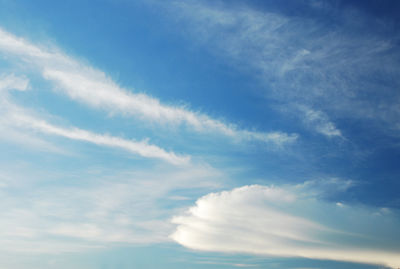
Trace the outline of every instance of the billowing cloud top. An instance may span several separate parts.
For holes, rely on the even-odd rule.
[[[192,207],[184,214],[173,218],[172,222],[178,225],[177,229],[171,236],[175,241],[189,248],[206,251],[249,253],[263,255],[285,257],[302,257],[318,259],[327,259],[380,264],[393,267],[400,267],[400,249],[397,243],[399,239],[395,231],[400,223],[397,213],[378,209],[358,207],[320,201],[305,189],[303,185],[281,187],[254,185],[241,187],[228,191],[209,194],[197,200],[196,205]],[[381,224],[380,214],[386,214],[385,219],[390,221]]]

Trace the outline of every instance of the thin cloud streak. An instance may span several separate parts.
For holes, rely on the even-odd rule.
[[[56,50],[52,51],[38,47],[5,31],[0,29],[0,51],[8,56],[15,56],[20,60],[30,63],[40,70],[44,78],[55,83],[59,90],[65,93],[72,99],[81,102],[94,108],[103,109],[109,112],[140,118],[142,120],[156,122],[161,124],[185,125],[197,132],[207,133],[208,132],[217,133],[240,140],[257,140],[282,146],[285,143],[294,142],[297,138],[297,134],[288,134],[280,132],[267,133],[240,129],[234,124],[226,123],[212,118],[204,114],[191,111],[182,107],[164,105],[157,99],[144,94],[131,93],[127,90],[120,87],[102,72],[79,62]]]
[[[23,109],[8,101],[7,94],[7,90],[14,90],[25,91],[29,85],[29,80],[11,74],[9,75],[0,77],[0,97],[2,97],[0,103],[2,106],[3,115],[0,121],[4,130],[10,129],[5,127],[15,127],[32,129],[47,134],[61,136],[69,139],[83,141],[99,145],[123,149],[146,158],[154,158],[163,160],[175,165],[180,165],[189,164],[190,160],[190,156],[181,156],[172,152],[168,152],[157,146],[149,144],[146,140],[142,141],[136,141],[128,140],[113,136],[98,134],[77,128],[62,128],[49,123],[44,120],[35,117]]]
[[[14,123],[22,127],[27,127],[48,134],[56,135],[74,140],[78,140],[88,142],[99,145],[120,148],[139,155],[146,158],[152,158],[161,159],[175,165],[187,164],[191,161],[189,156],[179,156],[172,152],[168,152],[157,146],[149,144],[147,141],[142,141],[138,142],[124,139],[108,135],[103,135],[97,134],[84,130],[76,128],[72,128],[68,129],[55,126],[43,120],[39,120],[28,116],[18,114],[20,115],[13,115],[11,119]]]
[[[303,105],[304,106],[298,106],[298,111],[304,115],[303,119],[302,119],[305,125],[310,127],[314,129],[315,131],[328,137],[337,137],[344,138],[341,131],[336,127],[334,123],[330,121],[327,115],[321,111],[314,110],[307,106]]]

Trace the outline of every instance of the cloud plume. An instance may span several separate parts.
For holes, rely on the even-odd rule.
[[[280,187],[252,185],[218,193],[212,193],[198,199],[195,206],[191,207],[186,213],[173,218],[172,222],[177,224],[176,231],[171,236],[175,241],[189,248],[206,251],[250,253],[261,255],[284,257],[299,257],[379,264],[394,267],[400,267],[400,248],[398,235],[395,231],[399,224],[398,215],[390,210],[356,207],[339,203],[328,203],[316,199],[314,194],[307,195],[307,188],[302,189],[300,185]]]

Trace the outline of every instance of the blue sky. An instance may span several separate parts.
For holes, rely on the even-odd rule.
[[[400,60],[399,5],[397,1],[234,1],[154,0],[44,1],[0,0],[0,267],[5,269],[46,268],[261,268],[400,268],[399,162],[400,158]]]

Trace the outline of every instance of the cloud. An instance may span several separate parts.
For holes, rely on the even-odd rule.
[[[178,191],[183,192],[194,188],[198,191],[203,192],[220,186],[214,182],[215,177],[221,177],[220,173],[208,166],[189,166],[177,168],[154,168],[150,170],[118,170],[108,167],[95,168],[91,167],[70,173],[63,171],[44,172],[28,165],[13,164],[13,167],[7,167],[7,170],[1,169],[0,178],[4,178],[6,183],[0,190],[0,224],[2,228],[0,232],[0,248],[2,253],[48,253],[81,252],[97,248],[104,248],[119,244],[150,244],[170,241],[168,236],[173,230],[173,226],[168,222],[168,218],[181,206],[182,202],[170,204],[166,207],[163,203],[171,193]],[[78,178],[79,184],[67,184]]]
[[[20,129],[38,131],[47,134],[59,136],[74,140],[84,141],[98,145],[124,149],[125,150],[143,157],[160,159],[176,165],[188,164],[190,161],[190,156],[181,156],[172,152],[168,152],[157,146],[148,143],[147,140],[141,141],[126,140],[115,136],[98,134],[77,128],[64,128],[53,125],[40,118],[33,116],[35,113],[30,112],[10,102],[6,90],[18,90],[23,91],[28,88],[29,82],[26,78],[18,77],[12,74],[0,76],[0,88],[2,100],[0,102],[3,114],[0,120],[0,130],[6,131],[0,137],[12,135],[12,137],[5,137],[7,141],[23,140],[23,144],[35,144],[57,152],[57,148],[42,140],[18,131]]]
[[[282,187],[251,185],[217,193],[212,193],[198,199],[195,206],[191,207],[186,213],[176,216],[171,221],[177,225],[176,231],[171,235],[172,239],[186,247],[197,250],[233,253],[247,253],[261,255],[284,257],[302,257],[316,259],[323,259],[378,264],[394,267],[400,267],[400,253],[399,236],[395,229],[400,224],[398,214],[391,211],[382,214],[380,209],[360,207],[351,205],[341,206],[316,199],[315,194],[307,195],[307,188],[301,188],[297,185]]]
[[[266,133],[241,129],[234,124],[226,123],[203,114],[189,110],[183,107],[164,105],[157,99],[141,93],[133,93],[120,87],[105,74],[66,55],[56,49],[51,50],[38,47],[5,31],[0,29],[0,52],[10,58],[25,62],[39,70],[45,79],[54,83],[58,89],[74,100],[81,102],[93,108],[102,109],[112,113],[116,113],[162,124],[184,125],[197,132],[205,133],[210,132],[217,133],[240,140],[256,140],[279,145],[297,140],[297,134],[287,134],[279,132]]]
[[[344,193],[360,184],[358,182],[353,180],[334,177],[327,177],[329,178],[316,179],[312,180],[308,180],[300,184],[295,185],[295,189],[299,190],[301,193],[305,193],[307,197],[312,197],[319,199],[326,199],[332,197],[340,193]],[[287,187],[292,188],[289,184]]]
[[[256,264],[252,264],[234,263],[225,262],[211,261],[198,261],[197,264],[214,265],[221,265],[235,267],[260,267]]]
[[[328,137],[339,137],[343,138],[341,131],[335,126],[335,124],[330,121],[327,115],[323,112],[314,110],[306,106],[300,106],[298,107],[299,111],[305,116],[301,118],[305,124],[306,125],[315,130],[315,131]]]
[[[190,156],[179,156],[172,152],[168,152],[157,146],[149,144],[146,140],[137,142],[137,141],[128,140],[108,135],[97,134],[84,130],[76,128],[63,128],[52,125],[43,120],[36,119],[27,115],[17,114],[13,114],[10,119],[14,125],[40,131],[46,134],[56,135],[74,140],[79,140],[99,145],[120,148],[143,157],[161,159],[176,165],[188,164],[190,160]]]
[[[24,131],[18,130],[14,127],[10,126],[7,126],[6,121],[10,121],[7,119],[7,115],[9,112],[10,104],[8,98],[8,91],[13,90],[21,91],[25,91],[29,89],[29,80],[25,77],[17,76],[14,74],[2,74],[0,77],[0,106],[1,104],[0,112],[2,112],[2,116],[0,119],[0,139],[3,141],[11,142],[15,144],[21,144],[25,149],[29,148],[33,148],[37,150],[58,153],[67,154],[68,152],[49,142],[34,136],[32,134],[28,134]]]
[[[399,76],[399,63],[400,55],[397,43],[399,37],[397,33],[386,34],[391,23],[390,18],[386,18],[381,22],[372,19],[361,11],[350,7],[339,10],[328,3],[323,5],[308,5],[307,1],[298,5],[307,10],[307,18],[300,15],[290,15],[273,4],[267,3],[261,8],[252,7],[251,4],[227,4],[223,2],[201,1],[176,1],[161,6],[169,11],[181,27],[175,27],[187,36],[217,56],[244,72],[260,79],[264,85],[261,95],[278,100],[286,109],[280,111],[298,112],[298,105],[308,108],[298,115],[307,127],[314,126],[311,130],[328,137],[340,137],[342,133],[333,122],[337,119],[366,119],[381,123],[386,131],[399,123],[400,113],[398,106],[400,95],[395,89],[399,88],[399,82],[395,78]]]
[[[30,133],[28,133],[24,130],[18,129],[12,126],[7,126],[4,122],[0,120],[0,140],[7,143],[16,144],[22,146],[24,150],[32,149],[36,151],[49,152],[67,155],[72,154],[67,150],[62,148],[58,145],[49,142],[41,138],[37,137]]]
[[[7,75],[3,74],[0,78],[0,91],[16,90],[23,91],[27,90],[29,85],[29,81],[27,78],[23,77],[19,77],[13,74],[9,74]]]

